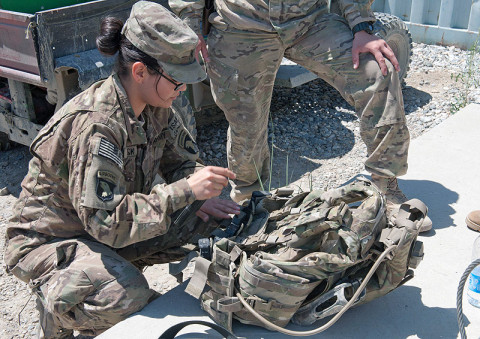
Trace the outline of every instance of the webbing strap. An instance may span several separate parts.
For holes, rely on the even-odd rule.
[[[198,252],[194,251],[192,251],[181,261],[178,263],[169,263],[169,273],[174,276],[176,276],[180,274],[187,267],[191,260],[199,256]]]
[[[419,222],[424,220],[424,218],[427,212],[427,208],[424,203],[417,199],[412,199],[400,205],[399,211],[395,219],[395,223],[396,227],[383,229],[379,240],[386,245],[389,246],[393,244],[398,244],[404,233],[405,229],[410,230],[418,230],[419,226]],[[422,214],[419,220],[417,215],[415,220],[412,220],[412,215],[419,212]]]
[[[245,281],[249,284],[253,286],[260,287],[268,291],[284,293],[287,289],[285,286],[278,282],[269,281],[258,276],[254,275],[255,268],[248,265],[243,265],[242,267],[243,269],[240,274]],[[293,283],[292,281],[291,287],[288,288],[288,294],[291,296],[300,297],[305,295],[305,290],[310,290],[312,285],[319,283],[315,281],[311,283]],[[306,281],[308,279],[303,279]]]
[[[229,269],[231,261],[231,257],[229,253],[227,253],[222,250],[217,250],[213,252],[215,252],[214,259],[215,263],[227,269]]]
[[[232,250],[231,250],[230,254],[230,258],[231,262],[234,262],[239,258],[243,251],[242,251],[236,244]]]
[[[416,224],[419,220],[423,220],[425,218],[428,209],[424,203],[418,199],[412,199],[402,204],[401,204],[395,223],[399,226],[404,226],[411,229],[415,229]],[[412,214],[416,214],[419,212],[423,215],[418,219],[412,220]]]
[[[237,339],[237,337],[226,329],[217,324],[209,322],[198,320],[192,320],[188,321],[182,322],[172,326],[168,329],[161,335],[160,335],[159,339],[172,339],[185,327],[189,325],[196,324],[203,325],[209,327],[213,329],[228,339]]]
[[[298,304],[292,305],[284,304],[277,302],[274,298],[267,301],[255,296],[252,297],[249,297],[245,299],[250,306],[257,311],[262,312],[267,312],[273,309],[280,309],[286,312],[294,313],[298,309],[299,305]],[[239,299],[237,299],[241,303]]]
[[[223,297],[217,301],[216,308],[219,312],[238,312],[242,310],[243,309],[243,305],[242,304],[237,297]]]
[[[208,273],[209,267],[210,269],[211,262],[204,258],[198,257],[195,263],[195,268],[194,273],[190,281],[185,290],[189,294],[198,299],[202,293],[206,284],[207,280]]]

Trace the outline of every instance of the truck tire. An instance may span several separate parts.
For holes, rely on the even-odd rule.
[[[403,87],[405,80],[410,65],[413,45],[411,35],[404,21],[402,21],[399,17],[385,13],[375,12],[375,16],[377,20],[374,25],[374,34],[385,40],[392,49],[399,63],[400,67],[399,77]]]

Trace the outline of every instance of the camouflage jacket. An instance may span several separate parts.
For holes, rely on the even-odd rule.
[[[29,165],[29,171],[22,183],[22,192],[14,207],[14,214],[8,225],[5,259],[7,265],[15,265],[21,257],[37,246],[55,238],[90,237],[116,249],[166,233],[170,224],[170,214],[196,200],[185,177],[203,165],[196,162],[198,158],[198,150],[192,134],[182,121],[186,118],[177,110],[146,107],[139,120],[135,117],[119,78],[114,75],[104,81],[98,82],[71,100],[55,114],[39,133],[30,148],[33,157]]]
[[[221,29],[231,29],[241,31],[268,32],[277,32],[286,38],[291,39],[301,36],[308,28],[308,24],[314,22],[318,16],[329,12],[331,8],[339,9],[351,28],[360,22],[375,21],[375,17],[371,9],[372,0],[307,0],[303,1],[295,0],[214,0],[216,14],[211,16],[209,20],[217,27]],[[169,7],[197,33],[201,32],[200,28],[205,0],[169,0]]]

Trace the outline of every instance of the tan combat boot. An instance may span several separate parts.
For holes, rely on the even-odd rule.
[[[407,201],[408,199],[401,190],[398,185],[397,177],[381,177],[372,173],[371,177],[372,181],[385,196],[387,201],[387,216],[389,219],[397,213],[401,204]],[[419,232],[424,232],[429,231],[432,227],[432,223],[431,219],[426,215],[420,228]]]
[[[74,338],[74,334],[72,330],[65,329],[57,325],[54,321],[53,317],[49,312],[45,311],[44,306],[37,296],[37,303],[36,307],[39,312],[39,322],[37,325],[37,334],[36,338],[41,339],[51,339],[55,338],[61,339]]]
[[[468,227],[473,230],[476,231],[480,232],[480,210],[476,210],[471,212],[467,215],[467,216],[465,221]]]

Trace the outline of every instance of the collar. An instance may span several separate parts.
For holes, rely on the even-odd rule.
[[[118,74],[114,73],[112,77],[113,82],[121,109],[124,114],[125,124],[127,131],[129,139],[132,145],[145,144],[147,143],[147,137],[145,131],[143,127],[144,122],[140,122],[135,116],[133,109],[130,104],[125,90],[120,81]]]

